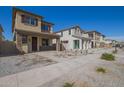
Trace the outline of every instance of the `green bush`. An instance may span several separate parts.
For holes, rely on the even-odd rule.
[[[101,59],[103,59],[109,61],[114,61],[115,60],[115,56],[111,54],[107,53],[103,53],[105,54],[102,54]]]
[[[74,82],[72,83],[67,83],[69,82],[66,83],[62,86],[67,87],[73,87],[74,86]]]
[[[106,69],[101,67],[98,67],[96,70],[97,72],[106,73]]]

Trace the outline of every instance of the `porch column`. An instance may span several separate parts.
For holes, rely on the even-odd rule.
[[[90,43],[92,42],[88,41],[88,49],[92,48],[90,46],[92,45]]]
[[[87,50],[87,41],[85,41],[85,50]]]
[[[89,42],[88,40],[86,46],[88,47],[86,49],[90,48],[89,47]]]
[[[87,49],[86,48],[86,41],[84,41],[83,46],[83,50]]]
[[[41,37],[37,36],[37,51],[40,51],[40,38]]]
[[[28,52],[31,52],[32,50],[32,37],[30,36],[28,36]]]
[[[89,48],[91,48],[91,41],[89,41]]]
[[[87,41],[86,45],[86,49],[90,48],[89,47],[89,41]]]
[[[60,38],[57,38],[56,41],[56,51],[60,51]]]
[[[82,49],[84,49],[84,40],[82,40]]]
[[[83,47],[82,46],[82,39],[80,39],[79,41],[79,45],[80,49],[79,47],[80,51]]]

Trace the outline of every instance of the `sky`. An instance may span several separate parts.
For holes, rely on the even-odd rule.
[[[73,25],[78,25],[83,29],[88,31],[93,30],[99,31],[100,32],[104,34],[107,38],[119,40],[124,40],[124,7],[119,6],[121,7],[98,6],[91,6],[93,7],[85,6],[17,6],[17,8],[21,9],[43,16],[45,21],[51,22],[55,24],[54,27],[54,32],[70,27],[75,26]],[[0,23],[2,26],[4,30],[4,35],[7,40],[12,40],[13,37],[12,32],[12,7],[6,6],[0,6]]]

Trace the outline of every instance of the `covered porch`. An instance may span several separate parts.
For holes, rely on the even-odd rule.
[[[77,36],[73,35],[73,37],[78,38],[79,42],[79,46],[78,44],[79,48],[79,49],[83,50],[81,49],[86,50],[91,48],[91,42],[92,44],[91,39],[84,37]]]
[[[60,36],[53,33],[39,32],[24,31],[20,30],[22,31],[16,30],[16,36],[17,42],[17,46],[21,48],[21,50],[25,52],[26,53],[40,51],[55,50],[59,51],[60,49]],[[52,40],[55,39],[56,39],[57,43],[56,41],[56,44],[53,44]]]

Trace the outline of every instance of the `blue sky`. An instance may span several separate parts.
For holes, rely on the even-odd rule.
[[[109,38],[115,39],[119,39],[124,40],[124,7],[93,7],[83,7],[77,6],[79,7],[57,6],[40,6],[34,7],[32,6],[28,7],[20,6],[16,8],[18,8],[34,13],[38,14],[45,17],[44,20],[51,22],[55,24],[54,27],[54,31],[58,31],[62,29],[70,27],[74,25],[79,25],[82,29],[87,30],[96,30],[102,33],[108,37]],[[5,32],[4,33],[5,38],[9,40],[12,40],[12,34],[11,30],[12,20],[12,7],[8,7],[7,6],[3,7],[0,7],[0,25],[1,23]]]

